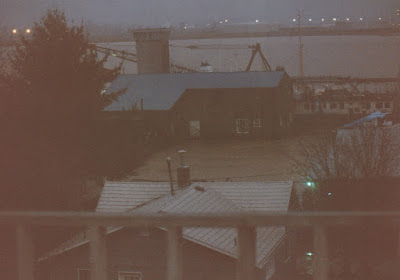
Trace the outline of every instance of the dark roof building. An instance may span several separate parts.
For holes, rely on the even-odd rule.
[[[170,110],[182,95],[186,91],[192,89],[243,89],[266,88],[278,88],[286,72],[281,72],[251,72],[201,73],[169,74],[135,75],[119,75],[107,90],[107,93],[117,91],[126,88],[127,92],[118,99],[118,101],[113,103],[104,110],[108,111],[117,111],[130,110],[136,103],[138,106],[143,98],[143,110]]]
[[[126,93],[106,108],[105,112],[135,111],[131,114],[142,115],[143,119],[147,121],[149,127],[155,128],[159,134],[170,134],[183,137],[226,137],[236,135],[249,135],[270,137],[277,135],[291,126],[294,107],[292,83],[290,77],[283,71],[275,72],[245,72],[211,73],[163,74],[139,75],[120,75],[108,88],[107,93],[126,89]],[[164,117],[159,117],[162,112]],[[153,118],[153,122],[148,120]]]

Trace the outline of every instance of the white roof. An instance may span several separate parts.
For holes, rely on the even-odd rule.
[[[165,182],[106,182],[101,194],[96,210],[96,212],[123,212],[137,207],[149,201],[162,197],[170,192],[170,184]]]
[[[293,185],[293,181],[279,181],[275,182],[195,182],[190,185],[202,186],[213,189],[245,210],[250,211],[286,211],[289,206],[290,193]],[[97,206],[96,212],[121,212],[133,209],[149,201],[160,197],[170,193],[170,186],[169,182],[106,182]]]
[[[218,188],[199,186],[197,183],[186,189],[181,190],[174,196],[170,195],[164,198],[164,206],[160,207],[160,203],[156,200],[142,207],[137,208],[131,212],[181,214],[212,214],[214,215],[230,213],[244,213],[248,212],[239,205],[232,201],[216,190]],[[234,258],[238,258],[238,234],[236,228],[217,228],[192,227],[183,229],[183,237],[186,239]],[[256,261],[258,267],[263,267],[274,250],[285,237],[285,228],[276,226],[274,227],[263,227],[257,228]],[[258,192],[261,198],[268,197],[259,190]],[[244,206],[251,208],[247,201]],[[232,193],[226,190],[225,194]],[[289,204],[284,211],[287,211]],[[266,191],[271,193],[271,189]],[[248,210],[255,211],[253,208]],[[247,199],[245,195],[244,201]],[[288,193],[290,197],[290,190]]]
[[[175,190],[175,195],[171,195],[169,183],[151,182],[106,182],[97,207],[96,212],[113,212],[152,213],[203,214],[237,213],[275,211],[285,211],[289,210],[289,203],[293,184],[292,180],[283,182],[193,182],[189,188]],[[238,237],[236,228],[214,228],[195,227],[191,228],[184,228],[183,233],[184,238],[198,244],[209,248],[234,258],[238,257],[237,243]],[[258,267],[263,267],[272,253],[285,237],[285,227],[261,227],[257,229],[257,252],[256,259]],[[42,260],[79,246],[88,242],[86,236],[82,234],[45,255]],[[108,234],[122,228],[108,228]]]

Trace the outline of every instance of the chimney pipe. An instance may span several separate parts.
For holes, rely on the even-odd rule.
[[[184,188],[190,185],[190,168],[184,164],[184,155],[186,152],[185,150],[181,150],[179,151],[178,151],[180,158],[181,165],[177,170],[177,175],[178,187],[180,188]]]
[[[166,158],[167,162],[169,176],[170,186],[171,195],[174,195],[174,187],[172,175],[171,166],[171,158],[169,157]]]

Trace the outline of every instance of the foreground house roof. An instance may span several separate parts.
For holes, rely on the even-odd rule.
[[[136,213],[201,214],[211,214],[215,215],[229,213],[239,213],[274,211],[288,211],[293,184],[290,180],[286,182],[227,182],[193,183],[188,188],[176,190],[174,196],[170,192],[169,183],[134,182],[130,183],[107,182],[103,190],[96,212],[127,212]],[[238,238],[237,230],[233,228],[213,228],[193,227],[183,229],[183,237],[188,240],[234,258],[238,258],[237,242]],[[257,266],[261,268],[265,265],[273,252],[285,238],[285,228],[280,226],[257,228],[257,247],[256,256]],[[88,243],[86,235],[82,233],[44,256],[38,261],[43,260]],[[122,227],[111,227],[106,230],[108,234],[122,229]],[[126,202],[132,200],[132,205]]]
[[[195,73],[174,74],[128,75],[120,75],[115,79],[107,90],[105,94],[125,89],[126,92],[104,110],[106,111],[120,111],[129,110],[136,104],[140,105],[143,98],[143,110],[169,110],[187,89],[220,89],[227,88],[231,89],[236,88],[273,88],[278,87],[286,72],[282,71],[274,72],[227,72]]]

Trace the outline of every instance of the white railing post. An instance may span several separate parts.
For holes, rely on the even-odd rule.
[[[313,275],[314,280],[328,280],[329,268],[328,243],[327,242],[326,228],[322,226],[318,225],[314,227],[314,246],[315,256],[313,265],[314,267],[314,271]]]
[[[239,256],[237,264],[237,280],[250,280],[254,279],[254,276],[256,264],[256,227],[242,226],[238,228],[238,245],[239,245],[238,249]]]
[[[34,249],[32,237],[30,229],[25,225],[17,225],[16,231],[17,239],[17,266],[18,280],[34,280]]]
[[[106,232],[105,227],[100,226],[90,228],[89,232],[90,242],[90,252],[91,274],[91,280],[107,280],[107,263],[106,240]]]
[[[182,256],[183,252],[182,251],[182,228],[173,226],[174,227],[168,227],[168,231],[167,236],[168,236],[167,255],[167,280],[182,280],[183,276]]]

